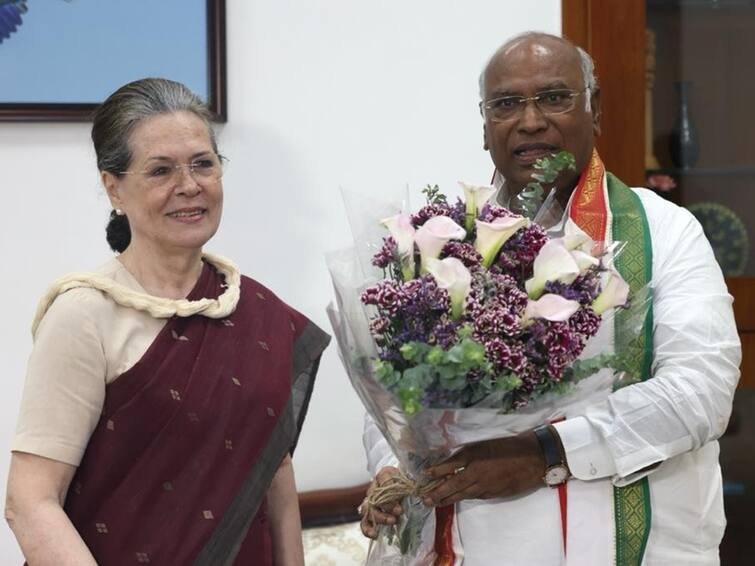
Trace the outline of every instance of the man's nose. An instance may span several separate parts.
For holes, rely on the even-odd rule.
[[[536,132],[547,128],[548,122],[541,110],[534,101],[528,100],[521,112],[518,122],[518,129],[523,132],[530,133]]]

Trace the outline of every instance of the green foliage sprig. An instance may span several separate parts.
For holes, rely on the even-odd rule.
[[[575,158],[570,152],[563,150],[535,161],[534,168],[536,172],[532,174],[532,179],[512,200],[517,202],[516,211],[531,219],[534,218],[544,199],[545,190],[544,186],[552,184],[561,172],[567,169],[575,170]]]
[[[379,360],[374,361],[375,376],[382,385],[396,393],[407,415],[415,414],[423,409],[422,400],[427,388],[437,380],[443,390],[456,393],[469,385],[468,373],[477,372],[480,386],[475,390],[475,398],[468,400],[472,403],[479,401],[496,391],[510,391],[521,385],[521,380],[513,374],[495,375],[492,365],[486,358],[485,346],[473,339],[471,325],[464,325],[459,331],[459,341],[447,350],[439,346],[413,341],[401,346],[400,350],[403,360],[411,366],[401,371],[392,362]]]
[[[440,190],[439,185],[431,185],[429,184],[420,191],[425,195],[427,203],[431,205],[434,204],[447,204],[447,198]]]

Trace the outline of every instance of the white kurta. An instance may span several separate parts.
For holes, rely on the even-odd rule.
[[[652,513],[651,528],[643,566],[707,566],[719,564],[718,549],[725,527],[717,438],[724,432],[730,415],[733,395],[738,381],[741,351],[732,309],[732,300],[703,230],[692,214],[645,189],[635,189],[647,213],[652,243],[653,335],[653,379],[621,389],[577,415],[567,415],[567,421],[556,424],[574,478],[568,482],[568,556],[564,559],[558,491],[544,487],[522,498],[464,501],[456,505],[458,542],[463,548],[463,566],[489,566],[497,563],[509,566],[607,566],[614,562],[613,485],[624,485],[648,475]],[[364,437],[370,472],[374,475],[383,465],[397,465],[397,459],[371,419],[367,416]],[[610,325],[605,326],[590,346],[598,348]]]

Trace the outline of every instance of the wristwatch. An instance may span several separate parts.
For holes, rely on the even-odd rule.
[[[569,470],[561,444],[556,437],[557,433],[551,425],[544,425],[534,429],[534,432],[540,444],[546,463],[546,469],[543,478],[544,483],[550,487],[555,487],[566,482],[570,476]]]

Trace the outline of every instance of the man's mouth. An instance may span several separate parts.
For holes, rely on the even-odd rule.
[[[527,144],[521,144],[514,149],[514,155],[517,162],[522,165],[531,165],[538,159],[551,155],[558,151],[557,147],[550,144],[540,143],[529,143]]]

